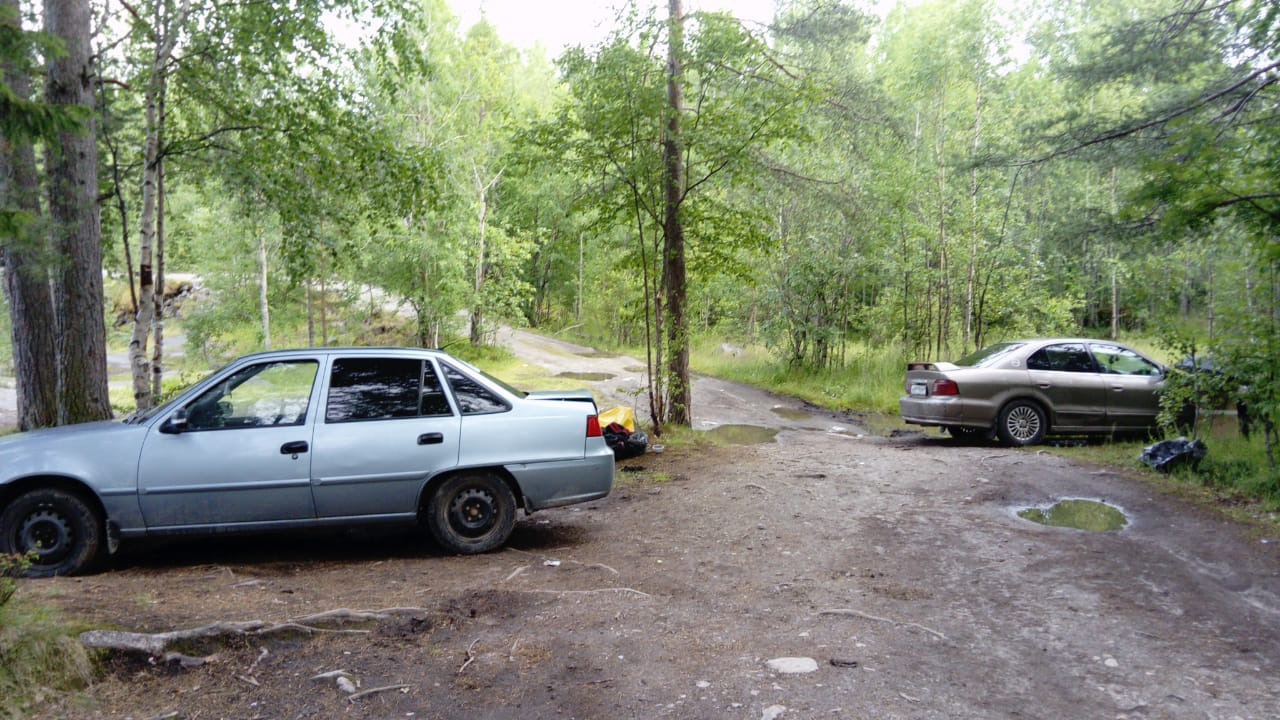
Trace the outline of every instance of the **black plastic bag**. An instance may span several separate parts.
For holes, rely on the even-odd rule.
[[[1144,448],[1140,458],[1143,463],[1162,472],[1170,472],[1175,466],[1186,465],[1195,468],[1207,453],[1207,447],[1198,440],[1191,441],[1184,437],[1179,437],[1174,439],[1161,441]]]
[[[617,423],[611,423],[602,430],[607,445],[613,450],[616,460],[626,459],[638,456],[647,452],[648,440],[647,435],[642,432],[630,432],[623,426]]]

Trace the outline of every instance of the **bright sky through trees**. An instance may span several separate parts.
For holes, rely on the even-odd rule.
[[[600,41],[616,25],[615,20],[623,4],[614,0],[450,0],[450,4],[460,19],[460,26],[465,29],[478,22],[483,14],[495,27],[502,38],[515,46],[527,49],[537,43],[541,44],[551,56],[556,56],[568,45],[590,45]],[[737,17],[749,22],[768,23],[774,14],[775,0],[686,0],[685,11],[708,10],[729,10]]]

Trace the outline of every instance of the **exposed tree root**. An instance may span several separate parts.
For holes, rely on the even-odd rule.
[[[400,608],[358,611],[342,608],[274,623],[260,620],[244,621],[221,621],[189,629],[155,633],[142,633],[112,630],[91,630],[80,634],[79,639],[84,647],[145,653],[158,657],[175,644],[192,641],[234,637],[263,636],[287,632],[296,632],[308,634],[330,633],[339,634],[367,634],[369,630],[328,627],[345,623],[379,621],[407,615],[426,615],[425,608]]]

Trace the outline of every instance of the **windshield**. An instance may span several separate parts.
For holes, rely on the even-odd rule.
[[[974,352],[956,361],[955,365],[966,367],[986,367],[1000,362],[1005,356],[1023,346],[1025,343],[1015,342],[995,344]]]

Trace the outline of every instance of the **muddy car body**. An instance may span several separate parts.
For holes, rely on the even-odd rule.
[[[238,359],[158,408],[129,418],[20,434],[0,439],[0,552],[35,553],[34,575],[80,572],[120,540],[155,535],[278,530],[370,524],[423,524],[445,549],[463,554],[488,551],[506,542],[517,513],[588,501],[610,493],[614,458],[602,436],[591,394],[577,391],[525,394],[442,352],[399,348],[326,348],[259,353]]]
[[[906,423],[944,427],[957,436],[997,435],[1005,442],[1016,445],[1036,444],[1049,434],[1106,433],[1139,431],[1154,428],[1159,410],[1159,393],[1165,381],[1165,367],[1116,342],[1073,338],[1052,338],[1009,341],[992,345],[954,362],[909,362],[902,397],[899,402],[901,416]]]

